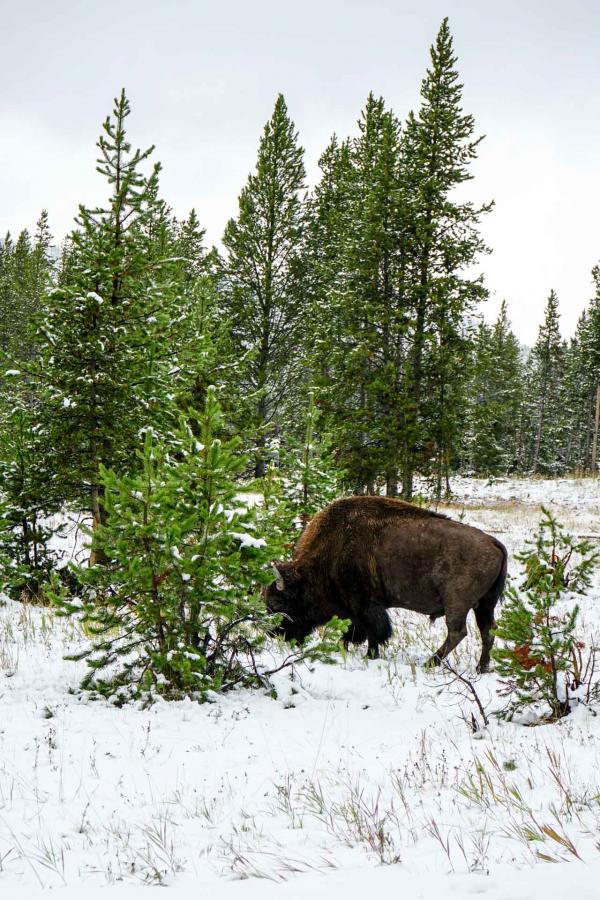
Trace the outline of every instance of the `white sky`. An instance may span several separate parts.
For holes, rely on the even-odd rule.
[[[40,210],[47,207],[54,234],[61,239],[69,230],[79,202],[91,204],[102,198],[102,179],[95,172],[95,141],[116,93],[125,85],[132,105],[129,134],[135,145],[157,144],[156,157],[163,163],[162,194],[180,216],[195,206],[212,242],[218,242],[227,219],[236,211],[236,197],[253,165],[260,133],[279,91],[283,92],[305,148],[309,180],[315,181],[317,159],[333,131],[344,137],[351,132],[369,90],[382,95],[402,119],[418,102],[419,85],[428,61],[428,50],[444,15],[449,15],[464,86],[464,110],[474,113],[479,132],[487,135],[473,171],[472,195],[475,200],[496,199],[496,208],[485,221],[484,236],[495,252],[481,262],[492,296],[485,315],[493,318],[503,297],[507,299],[514,329],[524,342],[533,342],[550,287],[558,291],[565,335],[570,335],[591,291],[591,268],[600,258],[600,0],[414,0],[189,0],[0,0],[0,233],[33,227]]]

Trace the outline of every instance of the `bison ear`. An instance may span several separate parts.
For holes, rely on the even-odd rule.
[[[272,562],[271,565],[274,575],[276,579],[276,586],[279,591],[283,591],[285,587],[284,579],[275,562]]]

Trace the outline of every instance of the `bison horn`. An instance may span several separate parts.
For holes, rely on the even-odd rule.
[[[283,591],[285,586],[283,577],[277,567],[274,561],[271,565],[276,579],[276,586],[279,591]]]

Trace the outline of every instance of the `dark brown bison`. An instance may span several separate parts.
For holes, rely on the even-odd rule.
[[[288,640],[302,641],[309,633],[335,616],[352,621],[344,642],[361,643],[367,639],[369,657],[378,658],[380,645],[390,639],[392,628],[387,609],[397,607],[425,613],[433,619],[446,616],[447,638],[428,663],[438,665],[465,638],[467,614],[473,609],[482,640],[482,651],[478,669],[484,672],[488,667],[493,638],[490,630],[494,623],[494,608],[503,591],[507,566],[507,553],[502,543],[480,530],[454,521],[442,515],[390,498],[363,496],[338,500],[317,514],[311,521],[299,541],[290,562],[273,564],[277,579],[264,591],[268,611],[284,615],[278,631]]]

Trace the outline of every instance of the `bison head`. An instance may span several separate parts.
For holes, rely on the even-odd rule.
[[[281,623],[275,628],[275,633],[282,636],[288,641],[295,640],[301,643],[315,627],[314,623],[308,621],[303,601],[303,580],[292,563],[271,563],[276,578],[274,582],[264,590],[264,601],[269,613],[282,615]]]

